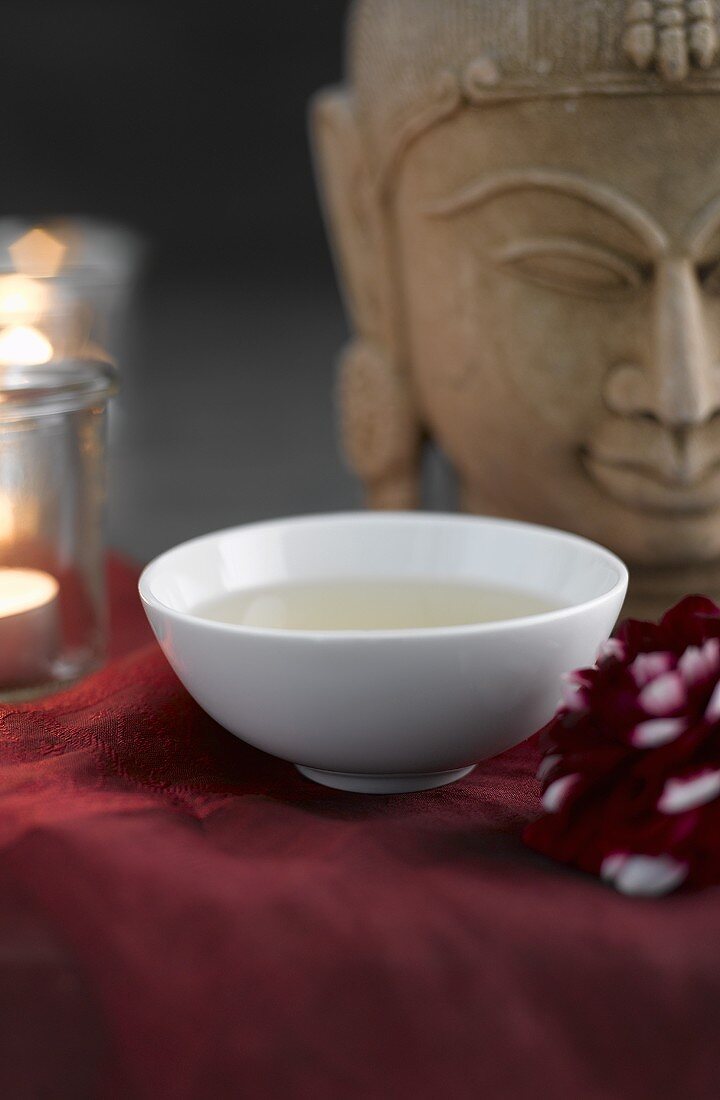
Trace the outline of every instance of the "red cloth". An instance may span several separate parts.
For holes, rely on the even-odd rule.
[[[720,893],[712,891],[655,902],[628,901],[587,877],[564,871],[523,848],[519,831],[539,810],[535,748],[527,744],[483,766],[460,784],[422,794],[376,798],[333,792],[303,780],[293,768],[247,747],[205,717],[182,689],[148,635],[128,568],[116,563],[111,572],[116,659],[106,669],[59,698],[0,710],[0,1094],[4,1097],[294,1098],[319,1100],[529,1098],[716,1097],[718,1090],[717,1010],[720,1003]]]

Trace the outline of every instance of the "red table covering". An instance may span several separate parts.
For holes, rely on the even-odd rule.
[[[414,795],[375,797],[332,792],[302,779],[294,769],[242,744],[203,715],[179,684],[149,635],[135,592],[135,570],[117,561],[110,564],[114,659],[103,671],[61,696],[0,711],[0,1097],[296,1098],[522,1098],[716,1097],[720,1091],[717,1016],[720,1005],[720,892],[714,891],[656,901],[630,901],[586,877],[560,869],[523,848],[522,825],[539,811],[535,748],[528,743],[482,766],[458,785]]]

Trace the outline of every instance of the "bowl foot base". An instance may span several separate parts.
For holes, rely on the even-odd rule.
[[[376,774],[348,773],[327,771],[296,765],[299,772],[307,778],[326,786],[350,792],[386,795],[390,794],[414,792],[433,788],[457,781],[471,773],[475,765],[449,771],[411,774]]]

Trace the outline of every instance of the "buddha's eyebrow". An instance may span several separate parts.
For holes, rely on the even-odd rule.
[[[428,217],[441,218],[450,217],[513,191],[531,189],[560,193],[583,201],[615,217],[644,242],[655,253],[661,253],[668,245],[667,235],[647,213],[632,201],[615,190],[580,176],[563,172],[538,169],[501,172],[472,183],[450,196],[427,205],[423,210]]]
[[[686,236],[689,249],[692,255],[696,257],[702,254],[703,250],[720,227],[720,196],[715,196],[691,221]]]

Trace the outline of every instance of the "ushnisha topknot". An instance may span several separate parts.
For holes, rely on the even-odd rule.
[[[355,0],[349,23],[348,68],[357,120],[382,163],[391,163],[410,139],[464,104],[481,105],[513,100],[598,94],[650,94],[654,92],[720,92],[720,0],[442,0]]]

